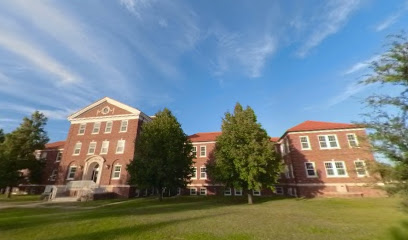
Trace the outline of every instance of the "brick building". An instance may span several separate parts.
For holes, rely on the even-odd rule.
[[[135,187],[127,184],[129,176],[126,170],[126,166],[133,157],[134,151],[134,144],[143,123],[152,120],[149,116],[137,109],[106,97],[74,113],[67,118],[71,123],[66,141],[47,144],[46,150],[36,152],[47,159],[43,181],[43,185],[66,186],[74,182],[92,182],[103,192],[109,192],[124,197],[131,197],[137,192]],[[267,189],[252,192],[255,196],[276,194],[311,197],[318,196],[373,196],[382,195],[381,191],[373,189],[371,185],[378,185],[378,180],[366,170],[368,165],[375,161],[369,145],[365,140],[365,129],[352,124],[307,121],[287,130],[280,138],[270,138],[282,156],[285,170],[282,175],[274,193]],[[192,195],[232,195],[239,196],[244,194],[242,189],[230,189],[211,181],[207,175],[206,164],[213,152],[217,138],[222,132],[193,133],[189,138],[192,142],[195,156],[194,171],[191,182],[186,189],[180,191],[181,194]]]

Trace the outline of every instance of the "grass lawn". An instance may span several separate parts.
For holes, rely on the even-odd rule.
[[[245,204],[245,198],[187,197],[164,199],[163,203],[153,199],[137,199],[111,204],[107,201],[83,203],[55,204],[47,204],[42,207],[0,209],[0,239],[10,240],[15,239],[22,240],[27,239],[78,240],[99,239],[103,240],[128,239],[278,239],[294,239],[298,240],[307,239],[317,240],[322,239],[393,239],[390,228],[401,226],[402,222],[407,220],[408,216],[403,212],[398,198],[360,199],[295,199],[255,198],[256,204],[252,205]]]

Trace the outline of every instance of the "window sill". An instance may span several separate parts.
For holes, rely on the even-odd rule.
[[[125,152],[117,152],[114,154],[123,154]]]
[[[349,176],[327,176],[327,178],[349,178]]]

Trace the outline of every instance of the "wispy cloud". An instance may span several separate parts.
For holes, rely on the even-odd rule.
[[[77,109],[70,109],[66,108],[62,109],[41,109],[24,105],[7,102],[1,102],[0,105],[0,109],[5,110],[12,111],[17,113],[21,113],[26,115],[30,115],[35,111],[37,110],[43,113],[44,113],[44,115],[50,119],[57,120],[64,120]]]
[[[384,30],[386,29],[395,23],[401,15],[401,13],[399,12],[394,14],[393,14],[388,17],[380,23],[375,27],[375,31],[379,32]]]
[[[340,0],[335,0],[331,1],[327,1],[326,4],[319,14],[314,20],[313,27],[310,34],[306,38],[303,45],[300,48],[296,54],[300,57],[305,57],[311,49],[317,46],[326,38],[331,35],[336,33],[343,27],[350,17],[353,12],[360,6],[360,0],[350,0],[346,1]]]
[[[345,70],[343,74],[346,75],[352,74],[362,70],[366,68],[374,61],[378,61],[381,57],[381,55],[376,55],[368,59],[357,63],[350,67],[349,69]]]

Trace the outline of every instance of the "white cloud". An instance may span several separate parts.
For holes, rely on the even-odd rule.
[[[326,1],[325,7],[319,12],[319,16],[314,19],[315,23],[310,34],[306,38],[303,45],[300,48],[296,54],[300,57],[305,57],[311,49],[319,45],[323,40],[329,36],[338,32],[345,24],[348,20],[351,15],[359,6],[361,1],[359,0],[334,0],[332,1]]]
[[[376,55],[364,61],[359,62],[355,64],[345,71],[344,72],[343,74],[346,75],[352,74],[356,72],[360,71],[366,68],[374,61],[378,61],[381,57],[381,55]]]
[[[76,111],[76,109],[66,109],[68,108],[60,109],[40,109],[28,106],[16,104],[8,102],[1,102],[0,105],[0,109],[7,110],[24,114],[29,115],[30,115],[35,111],[37,110],[43,113],[47,118],[55,120],[66,120],[69,115]]]
[[[142,17],[143,11],[147,6],[148,8],[151,2],[150,0],[120,0],[120,4],[124,6],[125,6],[125,8],[133,14],[140,18]]]
[[[388,17],[383,21],[376,26],[375,31],[379,32],[384,30],[391,26],[392,25],[397,21],[400,16],[400,13],[395,13],[397,14],[392,14],[392,15]]]
[[[330,99],[329,98],[328,104],[324,107],[329,108],[340,103],[361,92],[367,88],[369,86],[353,82],[346,86],[346,88],[342,92],[335,96]]]

